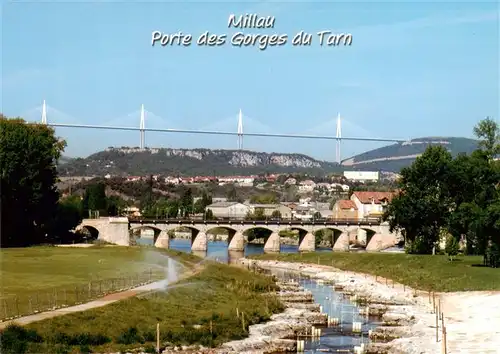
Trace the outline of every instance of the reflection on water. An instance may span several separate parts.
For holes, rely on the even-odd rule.
[[[203,258],[208,258],[226,263],[231,263],[236,262],[236,260],[250,255],[263,254],[264,252],[264,244],[245,244],[245,251],[228,251],[228,244],[224,241],[216,241],[208,242],[207,251],[191,251],[190,239],[170,239],[170,248],[176,250],[188,253],[192,253]],[[281,245],[280,252],[285,253],[298,253],[298,245]],[[140,237],[136,239],[137,244],[153,246],[153,238]],[[319,248],[315,251],[331,251],[331,249],[325,248]]]

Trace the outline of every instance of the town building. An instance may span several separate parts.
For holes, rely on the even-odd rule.
[[[392,199],[396,192],[383,192],[361,191],[357,191],[352,194],[350,199],[354,202],[357,208],[358,212],[358,218],[360,219],[372,217],[381,217],[383,214],[387,205]]]
[[[250,207],[244,204],[236,202],[219,202],[208,205],[205,210],[211,210],[215,218],[245,218],[250,211]]]
[[[312,192],[316,186],[316,184],[314,181],[310,180],[306,180],[299,183],[299,188],[298,188],[300,192]]]
[[[334,204],[333,209],[333,218],[338,219],[358,219],[358,209],[355,202],[352,200],[349,199],[345,200],[339,200]]]
[[[344,171],[344,177],[348,180],[354,182],[377,182],[379,179],[379,172],[377,171]]]

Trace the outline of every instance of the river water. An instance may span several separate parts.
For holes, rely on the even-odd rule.
[[[207,243],[207,252],[195,252],[191,251],[191,241],[188,239],[170,239],[170,249],[176,250],[188,253],[192,253],[205,258],[205,257],[220,261],[220,262],[229,263],[236,262],[237,259],[251,255],[264,254],[264,244],[245,244],[245,250],[240,252],[236,251],[228,252],[228,245],[226,241],[211,241]],[[281,245],[280,252],[283,253],[298,253],[298,245]],[[142,237],[136,240],[137,243],[143,245],[153,246],[153,239]],[[331,248],[317,248],[316,251],[320,252],[327,251],[332,251]]]
[[[314,302],[322,306],[322,312],[329,315],[330,317],[339,319],[339,324],[322,328],[321,336],[316,339],[306,338],[304,351],[306,353],[354,353],[354,346],[360,346],[362,343],[367,344],[369,341],[368,334],[369,330],[374,329],[377,325],[377,318],[365,316],[360,314],[359,306],[343,294],[335,291],[332,285],[320,284],[316,281],[281,271],[272,271],[272,273],[282,279],[287,280],[292,279],[299,282],[299,284],[307,290],[312,292],[314,298]],[[361,323],[361,332],[353,332],[353,322],[357,322]]]

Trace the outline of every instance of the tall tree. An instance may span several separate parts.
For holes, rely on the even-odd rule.
[[[183,214],[183,216],[187,216],[193,212],[193,197],[191,188],[187,188],[183,190],[181,197],[181,207]]]
[[[98,182],[87,187],[83,199],[83,208],[85,213],[88,213],[90,211],[98,211],[104,214],[106,213],[107,205],[106,190],[106,186],[103,182]]]
[[[57,138],[53,129],[45,125],[28,124],[21,119],[8,119],[0,114],[0,129],[1,197],[1,247],[20,246],[44,242],[57,210],[57,203],[59,196],[55,184],[57,180],[56,164],[65,146],[65,142]]]
[[[71,241],[74,237],[70,230],[74,229],[81,221],[84,216],[82,206],[82,201],[79,196],[73,195],[60,199],[58,203],[58,208],[50,232],[51,238],[57,242]]]
[[[497,196],[497,185],[500,180],[500,175],[491,162],[489,153],[482,150],[478,150],[469,155],[460,155],[452,162],[451,167],[452,172],[448,181],[449,194],[453,201],[451,208],[452,212],[449,219],[449,230],[458,240],[462,235],[466,235],[467,247],[467,251],[471,253],[484,255],[488,246],[489,238],[488,232],[482,228],[487,227],[488,211],[489,206],[494,203]]]
[[[411,166],[402,170],[398,185],[400,192],[389,205],[384,215],[384,219],[388,221],[392,231],[400,231],[405,238],[408,250],[412,253],[431,253],[439,240],[441,229],[447,225],[451,201],[448,195],[447,181],[449,177],[452,158],[451,154],[441,146],[430,146]]]
[[[480,122],[474,127],[474,133],[479,140],[479,145],[480,149],[484,151],[491,157],[500,154],[500,127],[497,122],[488,117]]]

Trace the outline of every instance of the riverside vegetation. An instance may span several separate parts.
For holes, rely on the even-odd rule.
[[[465,253],[471,255],[483,255],[484,264],[491,267],[500,267],[500,160],[496,159],[500,154],[500,128],[494,120],[488,118],[478,123],[474,130],[475,135],[479,138],[479,148],[469,155],[461,154],[454,158],[443,146],[431,146],[409,167],[403,169],[397,183],[399,192],[388,205],[384,218],[389,224],[392,231],[399,231],[404,238],[407,253],[430,254],[438,252],[442,240],[448,238],[465,241]],[[454,242],[448,242],[448,253],[455,253]]]
[[[263,275],[255,274],[246,270],[216,263],[208,262],[200,273],[179,282],[167,291],[155,293],[143,298],[131,298],[103,307],[33,323],[24,327],[10,326],[1,333],[2,353],[58,353],[81,352],[122,352],[140,348],[148,352],[155,352],[156,326],[159,322],[162,347],[166,346],[199,344],[208,347],[214,347],[224,342],[245,338],[250,325],[268,320],[272,314],[283,311],[284,307],[276,297],[268,294],[277,289],[272,279]]]

